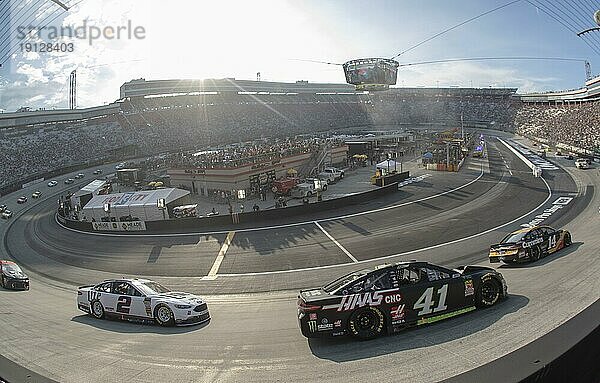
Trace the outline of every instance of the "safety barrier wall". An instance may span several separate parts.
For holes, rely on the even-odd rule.
[[[383,187],[369,191],[353,194],[343,197],[312,203],[289,207],[248,212],[198,218],[186,218],[161,221],[149,221],[145,222],[146,229],[145,233],[170,232],[168,233],[183,232],[193,230],[235,228],[242,226],[251,227],[257,223],[280,221],[291,217],[323,212],[329,210],[333,210],[349,206],[368,202],[372,200],[398,191],[398,181]],[[95,232],[92,227],[92,223],[76,221],[57,216],[57,220],[64,226],[77,230]],[[118,233],[128,233],[124,231]]]
[[[0,195],[5,195],[19,190],[23,188],[23,186],[33,181],[37,181],[41,182],[61,175],[88,168],[106,164],[115,161],[108,159],[101,159],[69,166],[43,173],[36,173],[20,180],[0,187]]]
[[[407,170],[406,172],[389,174],[382,178],[377,178],[375,179],[376,183],[374,183],[378,186],[386,185],[393,183],[398,183],[405,180],[409,177],[409,173]]]
[[[600,382],[599,356],[597,351],[600,340],[600,326],[597,321],[600,316],[600,299],[596,301],[581,312],[555,329],[530,343],[493,361],[443,381],[445,383],[483,382],[490,383],[518,382],[525,383],[559,382],[595,383]]]
[[[500,138],[497,139],[503,144],[529,167],[533,170],[536,166],[518,151],[509,144]]]

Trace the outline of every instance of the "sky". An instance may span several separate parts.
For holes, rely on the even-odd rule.
[[[258,71],[263,81],[297,81],[344,83],[342,67],[322,62],[338,63],[365,57],[392,57],[446,29],[508,2],[488,0],[256,0],[250,1],[146,0],[0,0],[0,111],[13,111],[20,107],[55,109],[68,107],[69,73],[77,69],[77,107],[90,107],[112,102],[119,98],[119,86],[132,79],[229,78],[255,80]],[[600,9],[600,0],[522,0],[459,27],[400,55],[397,59],[401,64],[453,58],[497,57],[559,57],[589,61],[594,74],[600,73],[600,31],[590,32],[583,38],[577,36],[576,31],[596,26],[592,11]],[[402,67],[398,71],[397,87],[517,87],[519,93],[573,89],[585,85],[584,61],[553,61],[495,60],[491,61],[470,61]],[[55,2],[66,5],[68,12]],[[53,52],[47,52],[49,43]]]

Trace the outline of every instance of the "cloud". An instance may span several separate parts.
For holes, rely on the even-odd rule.
[[[553,77],[538,77],[529,75],[522,70],[514,67],[498,66],[491,66],[487,64],[475,62],[456,62],[450,63],[436,64],[399,68],[398,75],[398,86],[409,86],[443,87],[454,86],[463,87],[517,87],[521,93],[544,90],[554,85],[560,79]]]
[[[26,63],[24,63],[18,67],[16,71],[17,74],[20,74],[26,77],[26,85],[29,86],[33,85],[37,83],[48,83],[48,78],[44,75],[44,71],[38,67],[38,68]]]

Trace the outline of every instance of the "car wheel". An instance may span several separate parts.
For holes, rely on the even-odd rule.
[[[162,326],[173,326],[175,322],[173,313],[169,307],[161,304],[155,308],[155,319],[158,324]]]
[[[308,191],[306,195],[306,196],[310,198],[311,196],[312,198],[312,192]]]
[[[2,287],[6,289],[5,279],[3,275],[0,277],[1,279],[1,283]]]
[[[539,246],[534,246],[536,247],[531,248],[529,255],[530,259],[534,262],[538,260],[539,260],[541,253]]]
[[[344,173],[341,173],[340,178],[343,179],[344,177]]]
[[[565,247],[569,247],[572,243],[571,235],[568,233],[566,233],[565,236],[564,241],[564,245]]]
[[[103,319],[105,315],[105,312],[103,306],[101,302],[97,300],[91,302],[90,307],[90,314],[94,317],[98,319]]]
[[[385,319],[382,313],[378,308],[372,307],[366,307],[354,311],[350,317],[348,324],[348,329],[350,334],[359,339],[364,340],[372,339],[382,334],[384,327]]]
[[[325,191],[326,191],[328,186],[327,185],[323,185],[322,190]]]
[[[501,291],[500,285],[498,281],[489,277],[482,281],[477,291],[476,296],[476,305],[479,307],[489,307],[494,305],[498,301],[500,297]]]

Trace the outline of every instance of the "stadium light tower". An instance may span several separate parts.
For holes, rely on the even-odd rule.
[[[582,31],[576,34],[580,37],[592,32],[596,31],[600,31],[600,10],[598,10],[594,13],[593,17],[595,22],[598,26],[598,27],[589,28]],[[590,80],[591,76],[592,76],[590,63],[587,60],[585,61],[586,79]]]
[[[69,109],[76,109],[77,107],[76,90],[76,70],[74,70],[70,73],[69,80]]]

